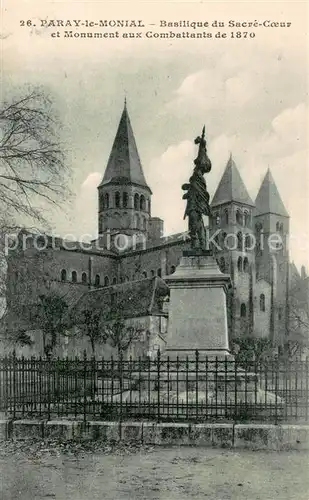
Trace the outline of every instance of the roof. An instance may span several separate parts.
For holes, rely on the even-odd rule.
[[[285,208],[276,185],[271,173],[269,168],[268,169],[262,183],[260,188],[255,202],[257,215],[269,213],[280,215],[286,217],[290,216]]]
[[[120,284],[102,288],[91,290],[83,295],[71,310],[71,317],[77,318],[86,310],[98,310],[109,313],[113,310],[117,311],[124,318],[152,315],[164,315],[163,308],[163,300],[169,293],[169,289],[166,283],[160,277],[154,277]]]
[[[52,235],[42,232],[32,232],[22,229],[18,234],[20,241],[20,245],[22,245],[23,240],[22,239],[23,235],[27,235],[27,242],[29,242],[31,237],[36,243],[35,247],[37,251],[48,249],[64,250],[85,253],[92,255],[97,255],[115,257],[117,256],[117,252],[112,248],[107,248],[107,246],[102,239],[97,238],[90,242],[74,240],[65,240],[64,238]],[[27,249],[35,248],[32,246],[28,246]],[[42,246],[39,244],[42,243]]]
[[[251,206],[255,206],[249,194],[241,177],[237,167],[231,155],[228,161],[224,172],[218,186],[211,203],[211,206],[221,205],[225,203],[234,202]]]
[[[101,182],[100,186],[110,183],[132,183],[145,187],[150,191],[151,191],[145,179],[131,124],[126,105],[126,102],[125,104],[119,124],[102,182]]]

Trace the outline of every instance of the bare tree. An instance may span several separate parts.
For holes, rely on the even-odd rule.
[[[144,331],[143,327],[141,325],[129,324],[124,318],[120,311],[109,314],[105,317],[102,323],[102,336],[105,343],[109,343],[113,348],[117,349],[117,353],[118,357],[122,356],[129,348],[132,343],[140,339],[141,335]]]
[[[131,344],[136,340],[140,339],[141,334],[144,330],[142,326],[130,323],[124,317],[120,309],[117,311],[110,310],[107,312],[101,309],[87,307],[79,312],[77,304],[77,310],[75,307],[71,312],[71,319],[72,325],[76,324],[81,327],[81,334],[87,336],[91,344],[93,354],[95,354],[95,347],[99,344],[108,344],[113,348],[117,350],[118,358],[122,354],[127,351]]]
[[[83,311],[81,317],[80,321],[83,327],[85,328],[84,333],[88,338],[90,342],[92,350],[93,355],[95,355],[95,350],[96,344],[105,342],[105,340],[100,326],[101,322],[101,312],[96,310],[86,309],[88,310]]]
[[[68,183],[70,170],[66,164],[64,147],[60,140],[61,125],[56,115],[54,103],[46,91],[42,88],[37,87],[32,89],[26,88],[22,90],[14,89],[15,97],[5,101],[0,106],[0,296],[1,302],[5,303],[7,262],[7,235],[12,233],[17,234],[26,223],[28,230],[38,231],[37,226],[47,222],[44,216],[43,207],[57,205],[69,196]]]
[[[305,278],[300,278],[290,292],[289,297],[288,333],[288,339],[286,343],[286,349],[289,357],[292,357],[299,353],[303,348],[309,346],[309,280],[306,276]]]
[[[68,305],[64,297],[54,293],[49,295],[41,295],[39,306],[36,313],[36,317],[33,322],[42,332],[43,338],[43,342],[44,354],[49,357],[57,343],[58,337],[64,334],[68,326],[68,321],[67,317]]]
[[[27,91],[24,96],[13,99],[9,102],[4,102],[0,110],[0,206],[8,214],[29,216],[36,221],[45,222],[42,211],[36,204],[41,200],[53,204],[57,202],[66,189],[66,183],[68,171],[64,158],[64,150],[59,139],[59,132],[60,126],[53,110],[53,102],[42,89],[36,88],[31,91]]]

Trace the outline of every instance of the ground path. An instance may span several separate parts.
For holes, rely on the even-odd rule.
[[[304,452],[267,452],[195,448],[186,447],[162,448],[145,448],[125,447],[112,449],[104,446],[85,449],[75,445],[57,445],[42,442],[38,445],[30,445],[25,443],[3,444],[0,450],[0,500],[44,500],[48,499],[63,500],[183,500],[200,499],[223,500],[308,500],[309,494],[308,454]]]

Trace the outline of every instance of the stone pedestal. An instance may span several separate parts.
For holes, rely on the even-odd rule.
[[[188,251],[181,259],[180,264],[176,269],[175,274],[164,277],[170,289],[169,318],[166,353],[173,357],[179,356],[181,358],[194,355],[194,351],[198,349],[201,355],[224,357],[229,355],[226,296],[228,288],[231,283],[230,276],[221,272],[213,256],[209,254],[195,255]]]

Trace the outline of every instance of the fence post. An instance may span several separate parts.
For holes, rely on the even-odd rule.
[[[17,418],[16,417],[16,373],[17,365],[16,352],[14,348],[12,359],[13,381],[13,419]]]
[[[188,419],[189,413],[189,363],[188,354],[186,357],[186,419]]]
[[[218,418],[218,358],[216,355],[215,362],[215,417]]]
[[[7,415],[8,405],[8,367],[8,363],[7,356],[4,357],[4,358],[0,360],[0,389],[1,393],[0,406],[0,410],[6,413]]]
[[[46,367],[45,372],[45,376],[47,376],[47,417],[49,421],[50,419],[51,413],[50,409],[51,401],[51,375],[52,377],[51,370],[51,359],[48,357],[46,357],[45,366]]]
[[[21,383],[22,389],[20,392],[22,399],[22,416],[24,416],[25,410],[25,400],[24,396],[25,392],[27,395],[28,391],[28,388],[25,388],[25,360],[23,355],[22,354],[21,363],[21,371],[22,369],[21,378]]]
[[[237,358],[235,358],[234,361],[234,422],[237,422],[238,420],[238,415],[237,400],[238,396],[237,389],[237,381],[238,369],[238,365]]]
[[[167,417],[169,420],[170,414],[170,358],[168,355],[167,360]]]
[[[198,420],[198,383],[199,365],[199,353],[198,349],[196,349],[195,354],[195,395],[195,399],[196,407],[195,411],[196,423]]]
[[[160,361],[160,350],[158,350],[157,353],[157,387],[158,391],[157,400],[158,405],[157,410],[157,416],[158,424],[160,421],[160,368],[161,370]]]
[[[278,424],[278,387],[279,369],[279,361],[277,357],[276,363],[275,382],[275,424]]]
[[[84,423],[86,422],[87,410],[87,389],[86,384],[87,386],[87,353],[85,349],[83,358],[84,366],[83,375],[84,373],[83,382],[84,387],[83,396],[83,415]]]
[[[151,359],[149,355],[148,360],[148,381],[147,385],[148,389],[148,419],[150,419],[151,411]]]
[[[95,402],[96,394],[96,360],[94,355],[93,353],[91,360],[91,374],[90,379],[91,395],[91,399],[93,416],[95,416],[96,412],[96,400]],[[89,406],[89,413],[90,411],[90,404]]]
[[[228,415],[228,363],[227,356],[225,356],[224,363],[224,407],[225,405],[224,412],[224,417],[226,418]]]
[[[118,361],[119,365],[118,364],[119,378],[120,400],[120,413],[119,417],[120,429],[120,437],[122,437],[121,431],[122,433],[121,425],[123,418],[123,352],[121,351]]]

